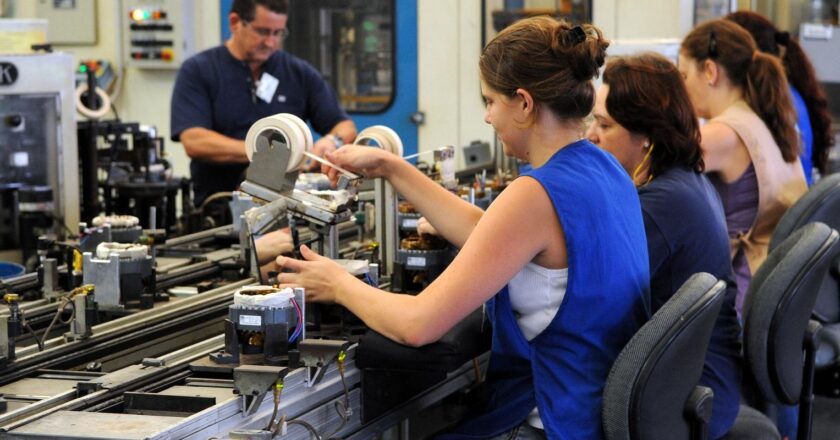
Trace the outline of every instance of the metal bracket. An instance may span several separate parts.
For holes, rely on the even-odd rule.
[[[285,367],[264,366],[258,365],[244,365],[234,369],[234,391],[242,396],[242,410],[246,417],[253,415],[259,407],[265,395],[277,381],[284,378],[289,373],[289,368]]]
[[[311,387],[318,383],[323,377],[329,364],[335,360],[342,351],[346,351],[351,345],[349,341],[319,339],[302,340],[298,346],[301,361],[306,368],[306,374],[305,383],[306,387]]]

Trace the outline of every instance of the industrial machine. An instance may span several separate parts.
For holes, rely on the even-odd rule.
[[[79,153],[82,179],[81,218],[88,223],[100,214],[115,215],[130,215],[139,218],[143,227],[163,229],[171,236],[181,233],[178,222],[176,208],[179,195],[184,209],[184,216],[189,218],[193,211],[191,206],[189,180],[173,175],[171,166],[165,158],[164,142],[153,127],[144,126],[138,123],[115,120],[90,120],[78,122]],[[153,208],[155,212],[154,219],[149,216]]]
[[[79,184],[78,180],[74,99],[73,59],[71,55],[58,53],[20,55],[0,55],[0,182],[0,260],[25,261],[36,255],[37,237],[44,234],[56,238],[64,238],[67,225],[77,225],[79,221]]]
[[[0,311],[0,389],[8,408],[0,411],[0,438],[53,437],[72,423],[74,434],[95,438],[271,438],[281,435],[285,438],[368,438],[450,395],[475,384],[486,362],[486,338],[480,337],[480,319],[448,335],[439,345],[421,350],[401,346],[365,328],[359,320],[338,306],[306,305],[304,290],[270,287],[256,268],[255,240],[261,234],[288,222],[298,243],[314,243],[319,251],[335,258],[369,258],[350,271],[377,286],[381,267],[398,252],[396,196],[385,181],[367,182],[345,171],[338,190],[324,190],[314,181],[296,189],[299,165],[313,143],[308,130],[298,118],[277,114],[252,128],[246,143],[254,165],[231,206],[237,224],[163,240],[159,232],[143,228],[141,216],[99,215],[80,225],[78,240],[39,240],[40,270],[4,282],[8,294]],[[401,154],[399,136],[382,126],[362,131],[358,142]],[[381,393],[404,381],[413,384],[398,393]],[[55,259],[55,247],[63,257]]]

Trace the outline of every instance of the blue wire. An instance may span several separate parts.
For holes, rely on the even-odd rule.
[[[292,301],[298,314],[299,319],[297,327],[289,339],[289,343],[293,343],[300,335],[302,333],[303,321],[302,311],[296,301],[292,297]]]

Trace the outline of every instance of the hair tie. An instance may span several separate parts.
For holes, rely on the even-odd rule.
[[[776,32],[774,36],[775,42],[779,45],[787,47],[790,41],[790,36],[789,32],[785,31],[780,31],[782,32]]]
[[[586,33],[580,25],[576,25],[570,30],[572,37],[572,44],[575,45],[582,43],[586,40]]]

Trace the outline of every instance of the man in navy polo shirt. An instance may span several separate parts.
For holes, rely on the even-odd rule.
[[[288,0],[234,0],[229,16],[231,36],[223,45],[204,51],[185,61],[178,73],[171,104],[171,139],[182,143],[191,160],[190,168],[193,181],[196,206],[215,192],[234,190],[242,181],[248,164],[244,142],[248,129],[257,120],[278,113],[292,113],[309,122],[314,130],[324,135],[314,146],[316,154],[323,155],[343,144],[352,142],[356,135],[356,127],[338,103],[334,93],[315,68],[304,61],[280,50],[282,40],[287,34]]]

